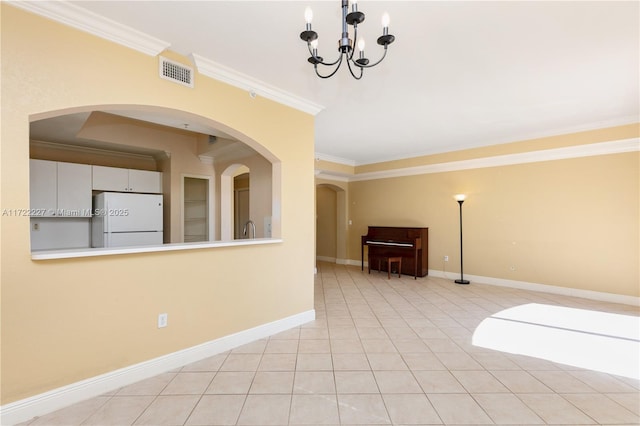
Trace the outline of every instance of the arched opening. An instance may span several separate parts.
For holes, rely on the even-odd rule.
[[[30,160],[47,164],[54,171],[67,165],[83,165],[82,207],[64,210],[69,214],[32,218],[31,232],[32,250],[81,249],[109,246],[95,244],[94,223],[98,222],[95,213],[96,196],[101,193],[136,194],[156,195],[155,204],[161,207],[159,230],[163,237],[145,242],[135,239],[127,245],[150,245],[227,240],[233,240],[234,201],[228,202],[226,191],[230,188],[233,197],[233,175],[227,174],[230,169],[242,172],[236,165],[245,165],[245,173],[251,168],[250,200],[248,212],[256,223],[256,236],[265,237],[279,234],[279,206],[280,189],[273,186],[280,181],[278,159],[256,141],[222,124],[210,119],[181,111],[151,106],[127,105],[111,105],[67,109],[30,116]],[[31,185],[31,206],[39,206],[38,193],[71,194],[69,186],[49,191],[37,191],[36,185]],[[130,184],[132,177],[144,174],[155,183],[152,188]],[[201,195],[185,194],[185,181],[191,184],[206,182]],[[58,200],[40,202],[56,213],[62,212]],[[46,182],[36,167],[32,167],[31,183]],[[58,183],[66,181],[78,182],[76,175],[61,175],[54,175]],[[117,187],[120,174],[130,181]],[[74,236],[68,242],[59,235]],[[231,187],[225,179],[231,176]],[[98,185],[96,176],[103,176]],[[272,222],[277,224],[274,233]]]
[[[346,205],[346,191],[341,187],[331,184],[318,184],[316,187],[316,258],[319,260],[343,264],[347,263],[346,248],[347,218]]]

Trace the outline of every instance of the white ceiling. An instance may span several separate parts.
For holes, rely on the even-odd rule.
[[[314,12],[313,28],[320,34],[319,54],[329,60],[337,55],[337,40],[340,34],[340,1],[77,1],[69,2],[169,43],[170,49],[184,55],[196,54],[325,107],[316,116],[316,151],[319,156],[357,165],[499,143],[639,121],[640,39],[639,1],[612,2],[544,1],[525,2],[437,1],[359,1],[359,9],[367,14],[359,32],[367,39],[367,55],[373,62],[383,51],[374,41],[381,32],[380,18],[386,10],[391,16],[390,32],[396,36],[396,42],[390,46],[387,58],[377,67],[366,70],[363,80],[355,81],[344,68],[327,81],[317,78],[307,60],[308,50],[298,35],[304,28],[303,10],[309,4]]]

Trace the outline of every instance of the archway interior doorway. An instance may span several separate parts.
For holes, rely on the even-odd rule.
[[[348,228],[347,224],[346,191],[338,186],[330,184],[320,184],[316,186],[316,259],[333,263],[346,264],[347,260],[346,245]]]
[[[335,262],[337,257],[337,195],[335,190],[326,186],[317,186],[316,193],[316,255],[318,259],[331,262]]]

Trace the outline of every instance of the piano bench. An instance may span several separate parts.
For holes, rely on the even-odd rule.
[[[377,269],[379,273],[381,270],[381,262],[384,260],[387,264],[388,280],[391,276],[391,267],[393,263],[398,263],[398,277],[401,277],[402,263],[402,257],[375,257],[371,257],[368,263],[369,264],[368,269],[369,274],[371,270],[371,265],[375,260],[377,263]]]
[[[388,279],[390,279],[391,273],[391,269],[392,263],[397,263],[398,265],[398,275],[399,279],[401,277],[402,263],[402,257],[388,257],[387,261],[388,265],[387,264]]]

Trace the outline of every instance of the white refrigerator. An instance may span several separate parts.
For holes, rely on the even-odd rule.
[[[163,200],[161,194],[118,193],[109,192],[104,192],[93,196],[93,214],[91,222],[92,234],[91,232],[92,247],[117,247],[155,245],[161,245],[163,241]]]

